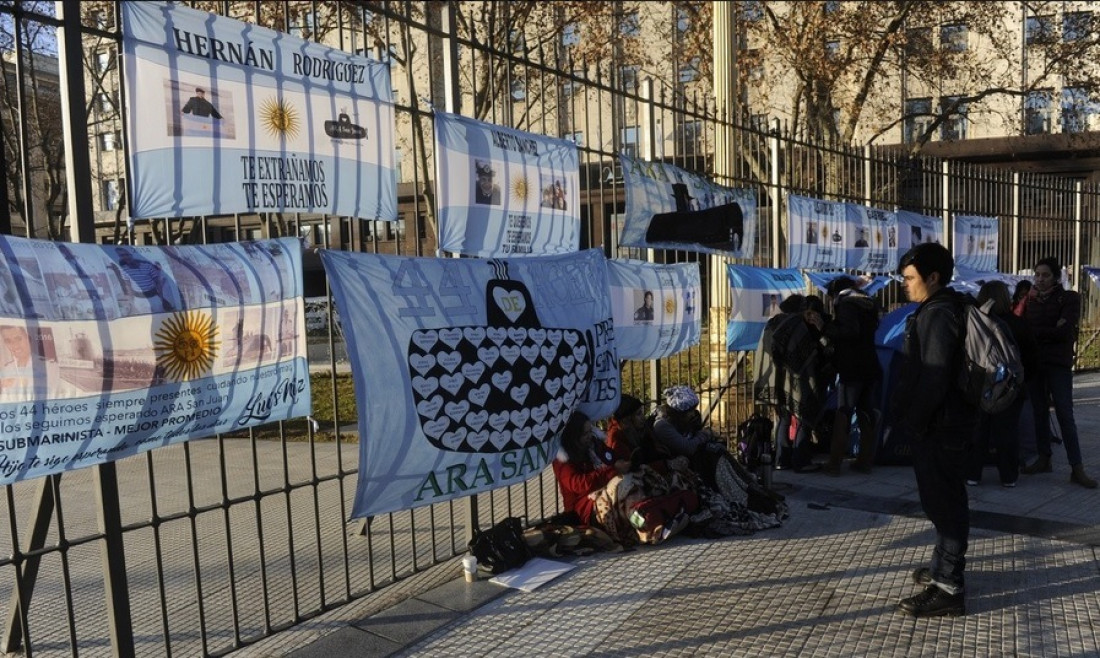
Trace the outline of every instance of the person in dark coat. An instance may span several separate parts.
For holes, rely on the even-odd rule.
[[[969,448],[975,431],[978,409],[959,393],[958,383],[964,348],[964,296],[948,287],[955,261],[945,247],[935,243],[923,243],[911,249],[900,261],[903,286],[909,301],[920,304],[906,322],[898,386],[894,394],[893,432],[900,432],[912,446],[914,471],[922,509],[935,528],[936,540],[929,566],[914,570],[913,581],[926,587],[922,592],[899,602],[899,610],[915,617],[923,617],[965,614],[964,571],[969,532],[969,512],[965,476]]]
[[[1073,411],[1072,389],[1074,354],[1074,344],[1077,338],[1081,301],[1079,293],[1065,289],[1060,283],[1061,267],[1056,257],[1048,257],[1040,260],[1034,267],[1034,286],[1028,298],[1024,315],[1039,344],[1037,374],[1030,379],[1029,388],[1033,409],[1038,459],[1020,471],[1025,474],[1052,472],[1049,403],[1053,403],[1071,472],[1070,481],[1086,488],[1097,488],[1097,482],[1085,473]]]
[[[223,118],[216,108],[205,98],[205,90],[196,86],[194,94],[181,109],[181,113],[186,114],[192,114],[197,117],[218,119],[219,120]]]
[[[981,414],[968,469],[967,484],[971,487],[980,483],[990,444],[995,447],[997,456],[996,463],[1002,486],[1010,488],[1016,486],[1019,470],[1020,436],[1020,416],[1027,394],[1022,394],[1007,408],[996,414]],[[993,300],[988,313],[1005,320],[1019,349],[1024,372],[1025,385],[1036,372],[1038,364],[1038,346],[1028,324],[1013,313],[1012,304],[1007,285],[1000,281],[989,281],[982,285],[977,297],[977,303],[980,307]]]
[[[875,332],[879,323],[879,308],[874,299],[856,286],[855,279],[842,275],[829,283],[826,292],[833,304],[833,320],[827,324],[820,315],[808,313],[807,320],[821,331],[834,347],[834,360],[839,377],[837,410],[834,419],[829,461],[825,468],[827,474],[840,475],[842,460],[849,447],[851,418],[856,413],[860,430],[859,454],[851,469],[864,473],[870,473],[873,463],[878,421],[881,416],[878,403],[882,374],[875,346]]]

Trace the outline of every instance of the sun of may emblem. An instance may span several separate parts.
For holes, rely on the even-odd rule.
[[[676,303],[675,298],[671,297],[666,297],[664,301],[664,309],[666,314],[671,315],[675,313],[676,307]]]
[[[218,329],[209,314],[196,311],[190,311],[183,313],[178,313],[164,321],[157,333],[154,345],[157,362],[169,379],[178,381],[195,378],[208,372],[213,365],[220,343],[217,339]]]
[[[529,194],[529,186],[527,178],[524,176],[518,176],[511,182],[511,189],[513,198],[521,203],[527,201]]]
[[[281,137],[294,138],[298,135],[300,124],[298,111],[293,106],[281,99],[269,98],[262,103],[260,110],[260,116],[266,131],[271,135],[277,138]]]

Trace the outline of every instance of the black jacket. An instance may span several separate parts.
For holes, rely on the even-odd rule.
[[[893,397],[895,429],[907,433],[913,442],[936,441],[945,447],[960,448],[966,446],[973,435],[979,415],[977,408],[966,401],[959,388],[959,374],[963,359],[963,295],[949,288],[943,288],[921,303],[913,315],[907,320],[898,386]]]
[[[881,378],[881,370],[875,346],[875,332],[878,326],[878,309],[875,300],[864,292],[849,288],[839,295],[833,308],[834,320],[825,326],[824,333],[833,345],[836,368],[841,382],[846,383],[877,381]]]

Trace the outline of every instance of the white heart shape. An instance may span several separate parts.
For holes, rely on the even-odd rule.
[[[448,428],[450,424],[450,420],[444,416],[425,423],[423,425],[423,430],[425,434],[433,438],[438,439]]]
[[[570,347],[574,347],[580,340],[580,335],[578,332],[570,330],[564,332],[564,338],[566,342]]]
[[[486,369],[484,362],[477,362],[475,363],[463,364],[461,368],[461,372],[471,383],[475,384],[480,380]]]
[[[410,365],[418,372],[422,375],[424,375],[436,365],[436,358],[431,354],[424,355],[410,355],[408,360]]]
[[[494,373],[491,378],[492,384],[502,391],[506,390],[512,381],[512,373],[509,371],[498,373]]]
[[[543,358],[546,362],[551,363],[555,360],[557,353],[557,348],[553,346],[544,346],[540,348],[540,353]]]
[[[490,413],[488,422],[490,426],[497,430],[500,430],[507,426],[509,419],[509,414],[506,410],[498,413]]]
[[[439,380],[434,377],[425,378],[420,376],[414,376],[411,381],[412,387],[422,398],[426,398],[439,388]]]
[[[538,346],[533,344],[526,344],[520,348],[521,356],[530,364],[534,364],[539,356],[540,350]]]
[[[531,428],[532,433],[538,440],[543,441],[549,433],[550,428],[548,423],[544,422],[540,422]]]
[[[573,350],[573,354],[578,362],[584,362],[587,354],[587,347],[582,344],[577,346]]]
[[[588,373],[588,368],[587,364],[582,363],[577,365],[574,372],[578,380],[578,383],[582,383],[585,381],[585,377]]]
[[[572,391],[575,387],[577,383],[577,377],[573,373],[562,378],[562,384],[563,388],[567,391]]]
[[[575,391],[570,390],[564,394],[562,399],[564,403],[567,408],[572,408],[577,399],[577,395]]]
[[[498,346],[503,343],[503,341],[507,339],[507,332],[506,328],[496,327],[490,327],[486,329],[486,336]]]
[[[555,417],[559,415],[563,407],[563,400],[560,398],[555,398],[548,401],[547,405],[552,417]]]
[[[467,442],[469,446],[475,450],[480,450],[488,442],[490,435],[489,430],[483,430],[478,432],[467,434]]]
[[[552,433],[556,434],[563,425],[564,423],[564,415],[555,415],[550,417],[549,424]]]
[[[472,412],[467,415],[465,419],[466,424],[475,431],[480,431],[489,419],[488,411],[482,410],[477,412]]]
[[[546,330],[542,328],[529,328],[527,332],[528,338],[535,343],[539,344],[546,340]]]
[[[422,351],[429,352],[431,351],[438,339],[438,333],[434,330],[421,330],[413,333],[411,339],[414,344],[421,348]]]
[[[574,368],[576,361],[573,356],[563,356],[557,361],[565,373],[571,372]],[[439,362],[442,364],[442,354]]]
[[[542,385],[544,379],[547,373],[547,369],[546,366],[538,366],[540,367],[531,368],[529,372],[530,379],[537,385]]]
[[[513,425],[517,427],[521,427],[525,426],[530,418],[530,410],[525,408],[517,410],[513,410],[510,414],[510,419]]]
[[[463,334],[467,341],[468,341],[476,347],[480,345],[484,340],[486,336],[486,331],[484,327],[468,327],[463,329]]]
[[[513,324],[519,318],[526,309],[526,301],[524,295],[517,291],[510,291],[498,286],[493,288],[492,293],[493,299],[498,307]]]
[[[512,440],[521,446],[525,445],[531,437],[532,433],[532,428],[520,428],[512,431]]]
[[[514,343],[521,344],[525,342],[528,335],[527,329],[522,327],[509,327],[508,332],[509,337]]]
[[[445,432],[440,440],[444,447],[453,450],[458,450],[467,437],[467,430],[464,428],[460,428],[453,432]]]
[[[448,402],[444,407],[444,413],[453,420],[458,421],[468,413],[470,409],[470,403],[466,400],[459,402]]]
[[[536,423],[542,423],[546,418],[548,411],[546,404],[541,404],[531,409],[531,418],[535,420]]]
[[[466,397],[473,403],[483,407],[487,400],[491,391],[488,383],[486,383],[481,386],[471,390]]]
[[[561,378],[553,378],[545,381],[544,388],[550,396],[554,396],[557,394],[561,387],[562,382]]]
[[[558,329],[547,329],[547,340],[556,348],[560,343],[562,339],[562,330]]]
[[[440,379],[440,386],[452,395],[457,395],[458,392],[462,387],[464,383],[464,378],[459,374],[455,374],[453,375],[443,375]]]
[[[522,405],[526,399],[530,391],[530,385],[525,383],[525,384],[513,388],[508,392],[513,400]]]
[[[520,356],[520,348],[514,345],[510,345],[500,348],[500,355],[512,366]]]
[[[498,348],[491,346],[487,348],[478,348],[478,357],[484,364],[491,368],[501,354]]]
[[[437,362],[452,374],[461,363],[462,359],[461,353],[457,351],[453,351],[451,352],[443,352],[437,355]]]
[[[502,449],[512,440],[512,432],[508,430],[496,431],[490,433],[490,442],[498,449]]]
[[[442,407],[444,398],[440,395],[436,395],[431,398],[423,400],[416,405],[417,410],[420,415],[429,418],[435,418]]]
[[[453,349],[457,347],[463,336],[462,330],[458,328],[447,328],[439,331],[439,339],[441,340]]]

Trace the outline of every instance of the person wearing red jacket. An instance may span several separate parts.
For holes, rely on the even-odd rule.
[[[562,434],[562,450],[552,464],[565,510],[575,512],[583,525],[591,525],[595,519],[593,513],[595,500],[589,495],[601,490],[616,477],[630,471],[630,460],[615,459],[614,453],[594,436],[590,420],[581,412],[574,412],[567,422]]]

